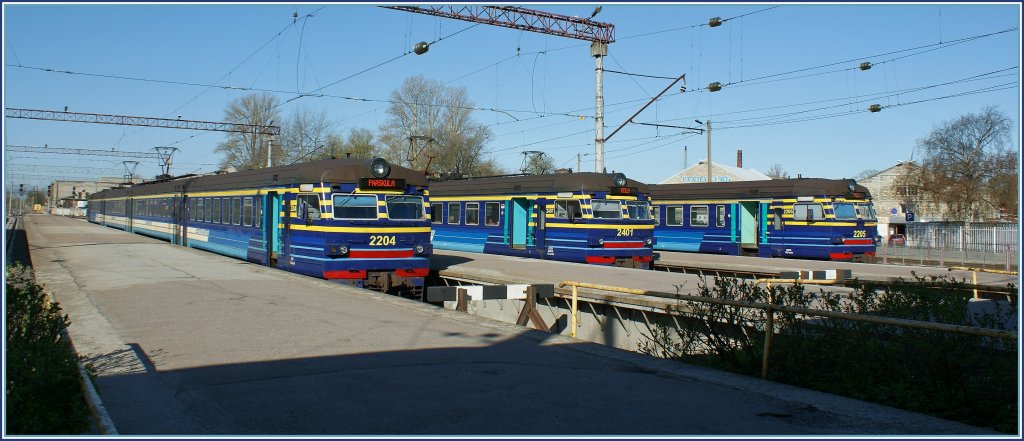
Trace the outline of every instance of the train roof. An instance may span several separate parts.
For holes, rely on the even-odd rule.
[[[331,182],[356,182],[361,178],[372,178],[369,159],[325,159],[304,163],[213,175],[186,177],[140,184],[126,188],[105,190],[94,194],[98,197],[118,197],[181,192],[212,191],[246,188],[257,188],[287,186],[304,183]],[[391,170],[387,177],[391,179],[405,179],[407,185],[426,186],[428,181],[422,172],[391,164]]]
[[[851,179],[796,178],[798,179],[781,179],[749,181],[701,183],[664,184],[650,185],[651,198],[655,200],[722,198],[730,199],[795,197],[804,196],[837,196],[870,198],[870,190]],[[851,183],[855,184],[852,192],[848,187]]]
[[[503,195],[508,194],[542,194],[564,192],[581,192],[609,191],[614,185],[615,174],[609,174],[590,172],[566,173],[535,175],[470,178],[431,182],[429,188],[431,196]],[[626,187],[636,188],[639,193],[648,193],[648,185],[626,178]]]

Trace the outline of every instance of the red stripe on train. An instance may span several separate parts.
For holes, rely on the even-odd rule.
[[[844,244],[849,245],[870,245],[874,244],[874,243],[873,239],[844,239]]]
[[[604,248],[638,248],[643,247],[643,242],[607,242],[604,244]]]
[[[615,256],[585,256],[586,263],[591,264],[615,264]]]
[[[396,275],[403,277],[426,277],[429,273],[429,268],[416,268],[412,269],[399,269],[395,271]]]
[[[348,257],[355,258],[402,258],[413,257],[414,252],[411,248],[407,250],[351,250]]]
[[[323,275],[325,279],[366,279],[366,270],[335,270],[331,271],[324,271]]]

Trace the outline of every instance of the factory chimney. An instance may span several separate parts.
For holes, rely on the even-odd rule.
[[[736,167],[742,169],[742,150],[737,150],[737,154]]]

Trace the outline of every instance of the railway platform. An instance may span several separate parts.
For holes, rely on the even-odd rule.
[[[905,411],[646,356],[431,306],[423,303],[318,280],[58,216],[31,215],[24,218],[35,275],[71,318],[70,334],[79,353],[97,368],[96,383],[105,407],[120,435],[678,435],[760,436],[891,435],[993,436],[995,432]]]

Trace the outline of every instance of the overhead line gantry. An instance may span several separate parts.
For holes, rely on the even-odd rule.
[[[607,45],[614,42],[614,24],[597,22],[590,19],[600,11],[600,7],[587,19],[510,6],[474,6],[381,6],[386,8],[449,18],[558,36],[583,40],[591,42],[590,51],[596,62],[595,135],[595,171],[604,172],[604,135],[603,58],[607,53]]]

